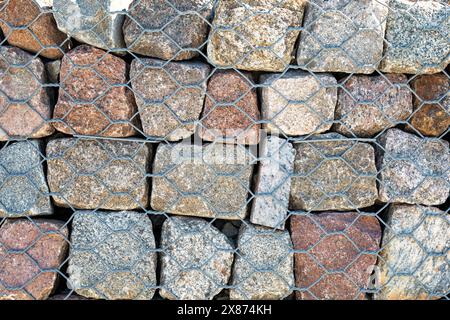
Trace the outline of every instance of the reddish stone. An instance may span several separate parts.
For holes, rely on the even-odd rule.
[[[58,29],[52,13],[43,9],[32,0],[9,0],[4,6],[0,8],[0,18],[5,22],[0,22],[0,26],[6,36],[9,43],[10,44],[29,51],[37,53],[47,58],[54,59],[59,59],[64,55],[64,51],[68,48],[69,42],[68,37]],[[14,27],[22,27],[26,26],[28,28],[19,30],[10,28],[6,23]],[[54,48],[47,48],[52,46],[56,47]]]
[[[63,263],[68,246],[66,239],[68,235],[68,229],[62,223],[57,221],[37,219],[33,221],[22,219],[8,220],[0,227],[0,300],[28,300],[35,299],[40,300],[47,299],[53,291],[56,285],[58,274],[55,270]]]
[[[251,79],[244,73],[245,77],[234,71],[222,71],[214,74],[209,81],[207,89],[207,95],[204,109],[202,117],[202,126],[199,131],[199,134],[202,139],[209,141],[216,141],[229,143],[250,144],[257,144],[259,141],[259,125],[255,123],[260,120],[260,113],[258,108],[256,91],[252,87]]]
[[[126,72],[128,68],[126,62],[120,58],[99,49],[86,45],[82,45],[69,52],[62,60],[60,76],[60,87],[58,101],[54,111],[54,119],[59,121],[54,123],[54,127],[59,131],[69,134],[92,135],[115,137],[125,137],[134,135],[136,131],[132,124],[135,124],[137,109],[132,92],[125,86],[127,82]],[[112,123],[118,120],[122,123]]]
[[[381,237],[381,230],[378,220],[372,216],[364,216],[354,212],[328,212],[319,214],[299,215],[291,217],[291,230],[294,249],[304,251],[295,254],[295,265],[296,287],[309,290],[296,292],[297,299],[326,299],[339,300],[364,299],[365,295],[361,291],[369,286],[369,278],[373,267],[377,260],[376,252],[379,248]]]

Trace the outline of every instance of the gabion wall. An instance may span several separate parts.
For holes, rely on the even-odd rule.
[[[448,128],[450,124],[449,70],[450,54],[450,1],[368,0],[122,0],[4,0],[0,2],[0,147],[0,299],[447,299],[450,291],[450,225],[448,203],[450,186]]]

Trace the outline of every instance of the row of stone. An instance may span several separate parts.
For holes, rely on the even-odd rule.
[[[225,288],[229,288],[229,299],[283,299],[295,291],[297,299],[366,299],[365,291],[376,292],[375,299],[436,299],[444,296],[450,288],[450,269],[445,256],[450,239],[448,229],[450,221],[448,215],[436,208],[413,205],[392,205],[389,210],[386,230],[380,248],[381,232],[380,223],[374,214],[361,215],[355,212],[330,212],[311,215],[305,213],[292,216],[291,235],[286,231],[275,231],[251,225],[244,221],[239,231],[236,250],[229,238],[209,222],[203,219],[172,216],[165,220],[162,226],[160,248],[156,248],[151,220],[144,214],[132,212],[77,211],[73,217],[70,241],[70,252],[67,258],[68,228],[61,222],[38,219],[32,221],[21,219],[8,219],[0,228],[0,299],[47,299],[54,290],[59,270],[68,260],[67,287],[83,297],[98,299],[152,299],[157,288],[161,296],[168,299],[213,299]],[[160,275],[157,283],[157,252],[160,252]]]
[[[450,62],[448,54],[450,47],[447,36],[450,23],[447,18],[450,9],[447,1],[371,0],[356,1],[324,0],[311,1],[301,0],[280,1],[276,0],[176,0],[166,1],[140,0],[89,2],[78,0],[53,0],[53,10],[44,9],[32,0],[9,0],[0,13],[3,21],[0,25],[10,44],[53,58],[60,58],[70,44],[66,34],[82,42],[104,49],[127,48],[130,52],[167,60],[184,60],[198,56],[207,43],[207,57],[213,65],[256,71],[282,71],[292,62],[298,37],[297,62],[299,66],[317,72],[340,72],[369,74],[377,70],[390,73],[434,73],[442,71]],[[300,32],[303,22],[304,30]]]

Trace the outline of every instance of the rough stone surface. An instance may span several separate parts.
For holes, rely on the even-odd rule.
[[[67,207],[72,207],[80,209],[94,209],[127,210],[146,207],[148,202],[148,194],[149,190],[145,175],[148,169],[151,152],[147,145],[142,143],[122,141],[90,140],[68,138],[51,140],[47,145],[48,184],[51,192],[58,193],[52,196],[54,201],[58,206]]]
[[[336,111],[336,122],[335,130],[340,133],[350,136],[363,137],[371,137],[385,129],[393,127],[399,122],[408,119],[413,110],[412,103],[412,93],[408,86],[408,80],[405,75],[389,74],[379,76],[354,75],[343,83],[343,88],[339,89]]]
[[[203,107],[206,90],[206,83],[210,68],[207,64],[196,62],[166,62],[154,59],[141,59],[132,61],[130,74],[131,82],[138,107],[144,133],[149,136],[163,138],[170,141],[177,141],[191,136],[195,131],[195,127],[200,117]]]
[[[54,15],[57,25],[60,30],[81,42],[100,48],[107,50],[124,48],[125,44],[123,38],[122,26],[125,18],[125,14],[132,0],[124,0],[120,1],[114,0],[98,0],[94,1],[76,0],[53,0],[53,5]]]
[[[263,87],[261,90],[261,106],[263,119],[270,122],[264,125],[270,133],[280,133],[285,135],[294,136],[325,132],[331,128],[334,118],[335,109],[337,100],[337,83],[335,78],[331,75],[321,74],[312,75],[302,71],[290,71],[281,76],[278,74],[272,74],[264,75],[260,78],[260,82]]]
[[[381,300],[385,299],[400,300],[408,299],[412,300],[425,299],[435,299],[444,298],[450,287],[450,269],[449,260],[450,235],[449,231],[450,225],[449,214],[433,207],[427,207],[416,205],[392,205],[389,210],[387,224],[383,237],[382,248],[378,265],[380,269],[379,281],[380,285],[379,292],[375,294],[375,299]]]
[[[70,43],[69,38],[57,28],[54,18],[51,12],[44,10],[32,0],[9,0],[7,1],[0,1],[0,26],[7,38],[9,44],[38,54],[44,57],[52,59],[58,59],[63,56]],[[14,29],[14,28],[27,26],[27,29]]]
[[[56,61],[52,61],[45,64],[45,68],[47,73],[47,78],[48,82],[56,84],[59,84],[59,75],[61,67],[61,60],[54,60]]]
[[[0,150],[0,217],[17,217],[41,215],[49,215],[53,213],[53,208],[50,202],[49,192],[44,173],[40,151],[41,145],[35,141],[25,141],[8,145]]]
[[[209,25],[212,14],[214,0],[171,0],[170,2],[163,0],[134,0],[130,6],[129,15],[126,19],[123,27],[125,42],[130,51],[144,55],[167,60],[184,60],[196,57],[203,48],[207,39]]]
[[[300,66],[316,72],[338,72],[370,74],[376,70],[383,56],[383,44],[388,12],[388,0],[362,0],[358,1],[346,0],[318,0],[309,3],[304,20],[305,31],[301,32],[299,47],[297,55],[297,62]]]
[[[377,159],[380,172],[379,179],[379,199],[383,202],[397,202],[413,204],[436,205],[442,204],[447,200],[450,190],[450,174],[448,171],[448,165],[450,161],[449,143],[443,140],[426,138],[422,139],[412,134],[406,133],[398,129],[390,129],[379,138],[378,145],[378,155]]]
[[[231,274],[232,265],[234,258],[233,247],[226,236],[205,220],[185,217],[170,217],[163,223],[161,239],[162,259],[160,284],[162,288],[159,293],[163,297],[169,299],[198,300],[211,300],[222,291],[223,287],[227,285]]]
[[[342,135],[334,133],[313,136],[308,140],[294,145],[296,150],[296,157],[294,163],[294,174],[292,181],[290,200],[291,209],[314,211],[339,210],[353,210],[373,205],[377,198],[375,155],[373,147],[369,144],[345,139]]]
[[[234,220],[245,218],[250,181],[252,175],[254,160],[248,150],[240,146],[222,144],[218,143],[201,146],[182,143],[174,144],[160,144],[157,149],[153,167],[151,206],[154,210],[163,211],[176,214]]]
[[[0,300],[42,300],[47,299],[54,290],[57,284],[58,274],[57,270],[61,267],[65,258],[68,245],[68,229],[62,222],[50,220],[36,219],[32,221],[21,219],[8,219],[0,226]]]
[[[282,71],[289,65],[294,55],[294,46],[300,31],[294,28],[300,28],[302,24],[304,0],[290,0],[286,1],[270,0],[219,0],[212,26],[208,47],[208,57],[214,65],[225,67],[234,67],[240,69],[254,71]]]
[[[51,109],[48,95],[46,91],[42,86],[46,81],[45,68],[43,62],[38,58],[33,58],[33,56],[18,48],[6,46],[0,46],[0,140],[6,140],[17,137],[37,138],[51,135],[54,131],[53,127],[47,122],[51,117]]]
[[[153,297],[156,285],[156,267],[157,259],[154,235],[151,221],[146,214],[134,212],[99,212],[80,211],[75,213],[72,224],[71,247],[68,270],[68,287],[75,290],[79,295],[90,298],[116,300],[133,299],[148,300]]]
[[[253,87],[252,79],[250,74],[241,74],[235,71],[217,71],[211,77],[208,83],[206,100],[202,116],[202,125],[199,129],[199,135],[203,140],[219,142],[245,144],[258,144],[260,137],[260,125],[256,123],[260,120],[260,113],[258,108],[257,95],[256,91]]]
[[[324,212],[326,213],[294,215],[291,219],[291,231],[295,250],[300,251],[295,256],[296,287],[302,289],[296,292],[297,299],[344,300],[365,299],[364,291],[369,289],[369,280],[377,260],[377,253],[379,249],[381,237],[381,229],[380,224],[375,216],[363,215],[356,212]]]
[[[294,286],[294,273],[293,269],[294,265],[293,248],[290,236],[288,231],[276,231],[265,229],[267,228],[243,224],[240,230],[238,241],[239,254],[236,257],[233,269],[233,274],[232,285],[237,287],[230,290],[230,299],[235,300],[275,300],[282,299],[291,294]]]
[[[268,136],[262,143],[260,165],[255,188],[255,197],[253,201],[250,220],[252,223],[273,228],[284,229],[285,222],[288,210],[288,206],[291,182],[291,176],[293,173],[295,151],[291,143],[283,139],[278,138],[274,136]]]
[[[414,92],[415,92],[414,101],[414,107],[415,111],[411,119],[411,124],[413,128],[417,130],[422,134],[428,136],[439,136],[447,132],[450,122],[450,78],[445,74],[435,74],[433,75],[423,75],[418,77],[413,80],[411,85]]]
[[[424,73],[436,73],[441,71],[450,63],[450,42],[448,41],[450,26],[450,19],[448,19],[450,12],[450,8],[449,4],[436,1],[424,1],[390,0],[389,5],[390,9],[387,21],[386,34],[385,38],[387,43],[384,54],[383,60],[380,66],[381,72],[394,73],[407,73],[411,74]]]

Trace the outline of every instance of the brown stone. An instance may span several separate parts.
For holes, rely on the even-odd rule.
[[[43,9],[32,0],[10,0],[8,1],[0,1],[0,26],[4,33],[7,37],[7,41],[12,45],[39,54],[44,57],[52,59],[59,59],[64,55],[64,51],[68,48],[70,42],[68,37],[57,28],[53,15],[50,11]],[[14,29],[14,27],[26,27],[26,29]],[[6,5],[2,6],[3,2]]]
[[[411,85],[414,92],[415,92],[414,101],[414,107],[415,111],[411,119],[411,125],[422,134],[428,136],[439,136],[446,132],[450,124],[450,97],[448,93],[450,89],[450,78],[445,74],[434,74],[432,75],[422,75],[413,80]],[[432,101],[439,103],[431,103]]]
[[[291,230],[294,249],[301,251],[295,254],[295,265],[296,287],[302,289],[296,292],[297,299],[330,299],[335,300],[364,299],[365,295],[362,291],[368,288],[371,273],[377,260],[377,252],[381,238],[381,230],[380,225],[376,217],[367,215],[362,215],[355,212],[325,212],[327,213],[296,215],[291,218]]]
[[[54,290],[57,282],[58,274],[55,270],[59,269],[64,260],[68,245],[67,239],[68,235],[68,229],[63,223],[58,221],[38,219],[31,221],[23,219],[7,220],[0,228],[0,300],[29,300],[36,299],[40,300],[47,299]]]
[[[251,144],[257,144],[259,141],[259,126],[256,122],[260,120],[260,113],[258,108],[256,91],[252,87],[252,80],[248,73],[241,74],[234,71],[219,71],[214,74],[209,81],[207,89],[207,96],[202,117],[202,126],[199,131],[201,138],[208,141],[215,141],[228,143]]]
[[[114,137],[126,137],[134,135],[136,131],[134,127],[137,110],[132,91],[126,87],[127,81],[127,63],[120,58],[99,49],[86,45],[82,45],[69,52],[62,60],[60,75],[60,86],[58,102],[54,111],[54,119],[58,121],[53,124],[57,130],[68,134],[95,135]]]

